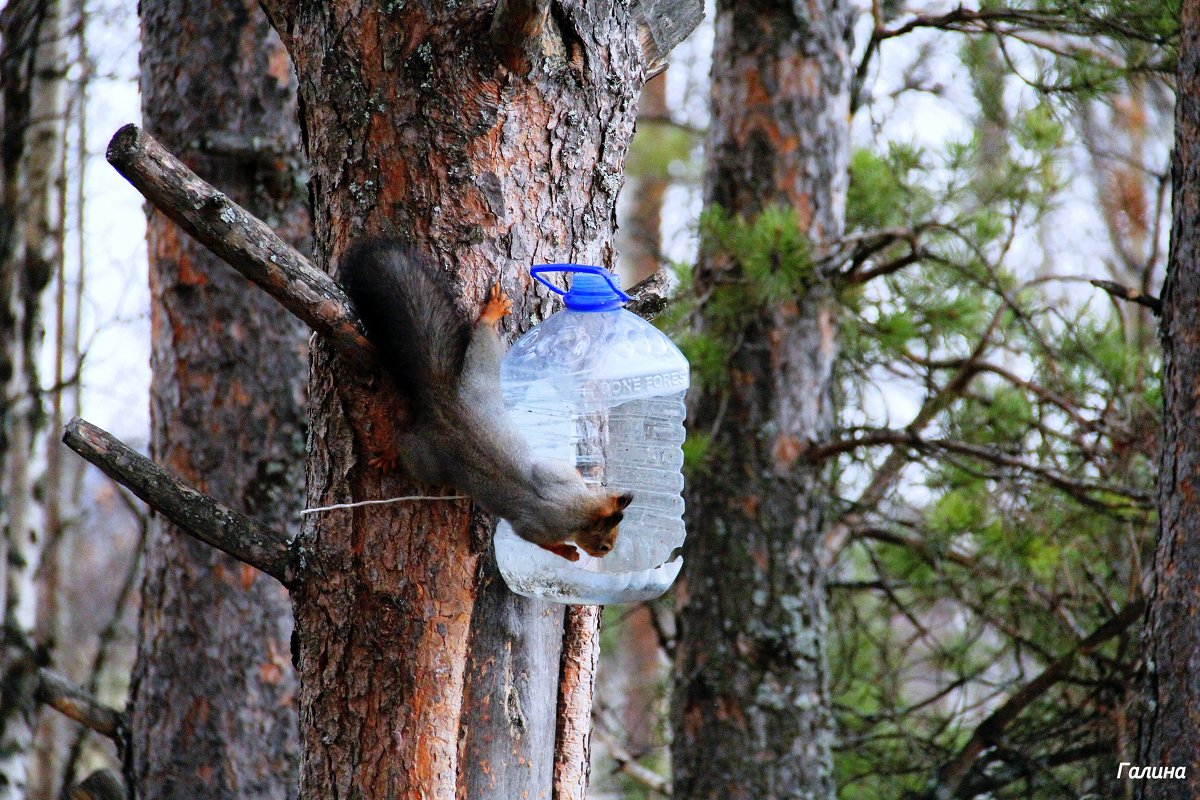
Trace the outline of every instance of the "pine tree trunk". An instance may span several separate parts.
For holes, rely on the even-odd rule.
[[[663,205],[669,183],[665,169],[636,176],[628,191],[632,192],[632,203],[626,219],[622,221],[621,240],[622,260],[633,284],[642,280],[663,266],[661,232]],[[661,122],[669,118],[666,91],[666,72],[646,83],[639,100],[639,118]]]
[[[4,614],[0,658],[0,798],[24,798],[27,789],[28,767],[37,709],[32,696],[37,666],[47,657],[34,647],[32,627],[35,613],[34,578],[43,541],[39,510],[34,501],[35,442],[44,420],[37,365],[42,336],[41,310],[42,294],[58,261],[60,219],[58,193],[62,191],[58,178],[65,107],[62,8],[59,0],[11,0],[0,13],[0,300],[0,534],[0,610]]]
[[[1196,723],[1196,709],[1200,707],[1200,632],[1196,623],[1200,607],[1200,489],[1200,427],[1196,422],[1200,409],[1196,388],[1200,383],[1200,1],[1184,1],[1179,51],[1173,164],[1173,218],[1168,269],[1162,296],[1163,387],[1164,423],[1159,472],[1159,532],[1153,572],[1153,584],[1144,632],[1146,676],[1138,765],[1186,767],[1186,780],[1147,780],[1134,782],[1139,798],[1191,798],[1200,794],[1200,727]]]
[[[826,599],[821,540],[828,498],[820,473],[802,457],[808,443],[828,438],[834,419],[830,391],[835,345],[835,312],[830,294],[818,280],[794,300],[773,304],[738,332],[724,379],[694,388],[689,430],[714,433],[703,466],[689,477],[687,491],[689,543],[685,558],[673,712],[674,797],[686,800],[715,799],[832,798],[831,754],[832,728],[825,672]],[[706,205],[752,220],[768,204],[793,209],[802,230],[815,243],[841,234],[848,156],[850,3],[840,0],[796,4],[758,0],[719,0],[716,15],[712,96],[714,115],[709,136]],[[696,271],[695,284],[699,297],[721,281],[738,280],[736,254],[708,253]],[[700,330],[715,329],[701,304]]]
[[[131,696],[132,753],[128,776],[143,798],[243,799],[296,797],[299,762],[295,676],[290,662],[291,608],[287,592],[274,581],[187,536],[158,516],[148,541],[144,567],[139,645]],[[152,456],[196,487],[278,530],[295,530],[302,502],[305,429],[306,332],[300,322],[187,236],[159,212],[150,213],[148,229],[152,307]],[[306,250],[311,226],[300,181],[295,81],[288,55],[256,1],[230,0],[200,4],[169,0],[141,2],[143,107],[147,128],[201,175],[273,226],[288,241]]]
[[[498,280],[515,300],[515,313],[504,325],[509,336],[553,310],[546,291],[529,285],[530,263],[564,261],[612,266],[616,200],[644,69],[633,5],[619,2],[558,3],[523,57],[491,43],[522,41],[522,27],[509,29],[503,16],[492,39],[494,2],[373,4],[338,0],[326,3],[274,4],[271,12],[297,64],[315,210],[316,260],[330,270],[349,244],[367,232],[398,235],[435,259],[466,315],[473,315],[489,284]],[[553,741],[562,610],[513,598],[498,582],[483,553],[490,546],[491,520],[472,514],[466,502],[412,502],[313,515],[301,535],[308,577],[294,594],[301,681],[302,795],[308,798],[550,798],[551,766],[546,744]],[[312,357],[308,491],[309,506],[429,492],[403,478],[368,467],[366,436],[401,412],[382,377],[355,372],[318,341]],[[509,13],[519,14],[524,3],[506,3]]]

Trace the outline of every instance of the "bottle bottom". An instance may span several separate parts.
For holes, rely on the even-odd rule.
[[[650,569],[625,572],[602,572],[587,569],[517,538],[510,531],[506,537],[499,530],[494,542],[498,567],[508,587],[516,593],[528,597],[566,604],[606,604],[639,602],[660,596],[670,587],[680,572],[683,563],[681,556]],[[598,560],[583,556],[588,562]]]

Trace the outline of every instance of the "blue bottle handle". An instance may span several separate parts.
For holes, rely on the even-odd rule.
[[[611,272],[602,267],[589,265],[563,264],[544,264],[531,267],[530,274],[537,280],[553,292],[563,297],[568,293],[541,276],[548,273],[577,273],[597,275],[603,277],[617,296],[624,302],[630,302],[633,298],[622,290]]]

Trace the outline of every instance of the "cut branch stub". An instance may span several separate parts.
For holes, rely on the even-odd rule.
[[[625,306],[627,310],[646,320],[652,320],[660,314],[669,303],[670,275],[666,269],[660,269],[630,288],[627,292],[634,299]]]
[[[527,71],[533,54],[538,49],[550,8],[550,0],[500,0],[494,13],[490,32],[499,59],[511,72],[520,73]]]
[[[665,62],[667,55],[697,27],[705,15],[702,0],[642,0],[638,5],[638,20],[641,31],[641,45],[649,72],[654,72],[660,63]]]
[[[328,275],[312,266],[302,255],[276,235],[271,228],[196,175],[150,135],[132,124],[122,127],[111,140],[105,155],[110,164],[156,207],[207,248],[268,293],[314,330],[329,338],[341,355],[359,366],[368,367],[375,365],[375,350],[366,337],[364,326],[341,287]]]
[[[126,796],[124,788],[118,778],[109,770],[102,770],[94,773],[77,786],[71,789],[68,795],[69,800],[124,800]]]
[[[226,507],[188,485],[103,430],[76,417],[66,427],[62,441],[74,451],[131,491],[150,506],[194,537],[279,580],[284,586],[292,588],[297,582],[293,556],[286,536]]]

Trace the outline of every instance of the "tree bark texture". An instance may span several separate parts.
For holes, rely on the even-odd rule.
[[[58,0],[11,0],[0,12],[0,321],[0,533],[0,612],[4,613],[0,657],[0,799],[25,797],[37,706],[32,693],[36,685],[36,669],[48,656],[32,643],[35,602],[34,580],[44,539],[34,495],[35,440],[45,420],[37,366],[42,335],[41,306],[43,292],[60,258],[59,170],[65,107],[62,5]]]
[[[1195,623],[1200,610],[1200,508],[1200,403],[1196,388],[1200,381],[1200,1],[1184,0],[1176,91],[1175,142],[1172,165],[1173,211],[1169,262],[1162,297],[1163,388],[1164,422],[1159,475],[1159,531],[1153,571],[1153,582],[1143,635],[1146,670],[1139,748],[1139,765],[1186,767],[1187,779],[1134,782],[1140,798],[1190,798],[1200,795],[1200,630]]]
[[[553,310],[548,291],[532,286],[526,270],[531,263],[565,261],[612,266],[616,199],[645,67],[634,9],[625,2],[554,3],[537,38],[524,44],[525,61],[509,72],[490,37],[519,35],[493,20],[494,2],[398,2],[373,4],[335,2],[267,5],[297,64],[315,215],[316,262],[330,271],[350,243],[367,232],[397,235],[431,257],[471,318],[489,285],[498,280],[515,301],[515,314],[503,323],[509,336]],[[301,727],[305,751],[300,792],[307,798],[550,798],[559,652],[563,627],[561,610],[512,596],[481,553],[490,546],[491,520],[472,515],[469,503],[426,501],[331,512],[308,517],[300,542],[309,577],[294,594],[301,680]],[[368,466],[368,437],[392,424],[400,408],[386,378],[352,370],[318,340],[311,359],[308,505],[429,493],[403,477]]]
[[[573,605],[565,611],[566,624],[562,647],[562,660],[559,679],[556,741],[552,800],[585,800],[590,776],[590,742],[592,710],[596,671],[600,652],[599,633],[601,618],[601,607],[592,605]]]
[[[832,728],[825,668],[826,599],[820,546],[828,496],[818,469],[801,457],[808,442],[827,439],[834,419],[829,390],[835,352],[835,312],[829,292],[816,280],[797,297],[771,305],[747,322],[731,350],[727,380],[694,388],[688,428],[713,435],[705,465],[690,476],[686,491],[689,537],[685,555],[673,709],[673,796],[683,800],[720,799],[832,798]],[[706,204],[750,220],[768,204],[793,208],[802,231],[815,243],[841,234],[847,180],[851,7],[845,0],[824,0],[801,4],[762,0],[718,0],[712,78],[713,119],[709,135]],[[722,281],[739,280],[736,253],[705,254],[694,278],[698,297]],[[712,325],[701,302],[698,326],[702,333]]]
[[[144,565],[138,657],[131,691],[132,755],[127,768],[131,784],[145,798],[296,798],[299,757],[295,676],[290,661],[291,609],[287,591],[275,581],[189,537],[159,515],[149,537]],[[301,322],[187,236],[161,212],[152,211],[148,223],[152,317],[151,451],[155,460],[192,485],[272,529],[294,532],[303,497],[307,331]],[[309,246],[310,226],[300,172],[295,76],[286,51],[256,2],[236,0],[200,4],[171,0],[141,2],[143,111],[147,128],[188,165],[259,216],[302,252]]]

